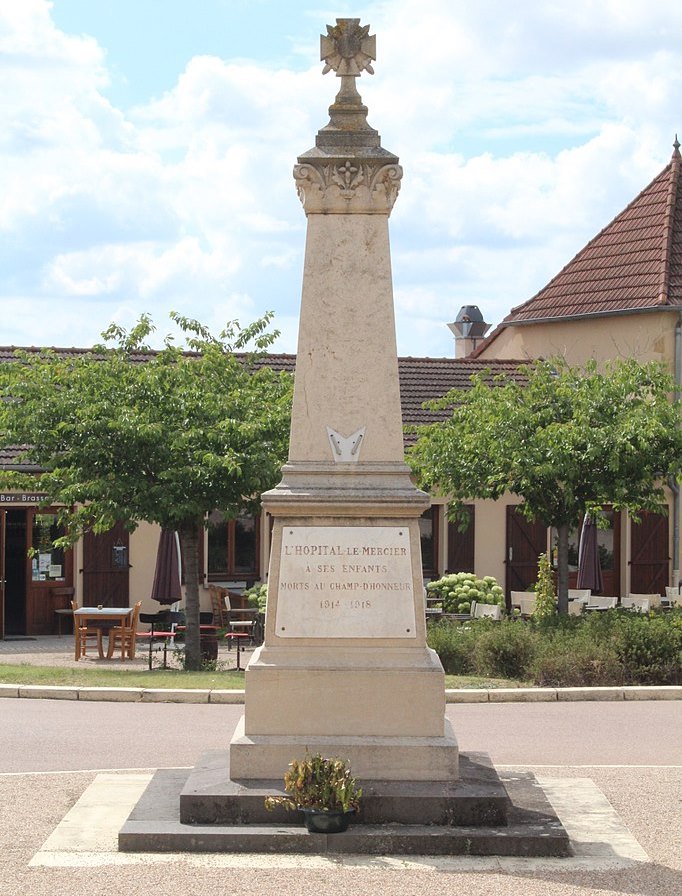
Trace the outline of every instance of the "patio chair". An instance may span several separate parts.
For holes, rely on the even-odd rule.
[[[673,607],[682,605],[682,594],[679,587],[671,586],[666,586],[666,600],[668,607],[672,608]]]
[[[95,626],[88,626],[79,622],[77,616],[73,615],[74,625],[74,635],[79,646],[79,656],[85,656],[86,652],[88,639],[94,639],[98,650],[98,654],[101,656],[103,652],[102,643],[102,628]],[[79,608],[75,601],[71,601],[72,615]]]
[[[580,616],[589,603],[589,598],[577,598],[569,601],[568,606],[568,616]]]
[[[592,595],[591,589],[568,589],[568,597],[569,601],[580,600],[578,601],[589,602]]]
[[[233,609],[231,606],[229,590],[224,594],[224,602],[227,616],[228,634],[233,633],[248,634],[252,643],[255,643],[255,635],[257,619],[257,613],[250,609]],[[228,639],[228,646],[231,647],[232,639]]]
[[[609,596],[597,596],[593,595],[590,599],[589,603],[586,607],[587,610],[603,610],[615,608],[618,602],[618,598]]]
[[[660,607],[661,603],[661,595],[658,593],[633,593],[628,593],[628,598],[637,601],[643,601],[648,600],[650,608]]]
[[[136,631],[137,640],[147,640],[149,645],[148,658],[148,668],[152,670],[152,653],[163,653],[163,668],[167,668],[167,659],[168,651],[176,649],[175,641],[176,633],[175,629],[181,615],[167,610],[153,614],[139,613],[139,621],[150,625],[150,629],[146,631]]]
[[[520,614],[521,618],[529,618],[535,609],[537,597],[535,592],[527,592],[511,591],[511,602],[512,610],[518,609]]]
[[[209,585],[208,588],[212,611],[213,615],[212,624],[219,628],[227,628],[229,624],[224,598],[227,592],[224,588],[216,585]]]
[[[473,608],[472,613],[472,618],[490,618],[496,621],[500,621],[502,618],[502,610],[500,606],[480,603],[477,602]]]
[[[111,658],[117,646],[120,646],[121,652],[121,660],[125,660],[126,652],[130,659],[134,659],[136,650],[136,639],[141,601],[138,601],[134,606],[130,619],[130,626],[116,626],[109,630],[109,638],[107,654],[107,658]]]
[[[650,602],[648,597],[643,597],[636,595],[629,595],[621,599],[621,606],[622,608],[644,613],[648,612],[650,608]]]

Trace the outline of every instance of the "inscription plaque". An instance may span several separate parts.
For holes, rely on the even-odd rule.
[[[275,634],[282,638],[415,638],[415,614],[409,529],[405,527],[321,527],[285,526],[282,535]]]

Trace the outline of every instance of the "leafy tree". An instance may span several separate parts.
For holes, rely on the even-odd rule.
[[[15,360],[0,366],[0,444],[26,446],[24,457],[43,471],[34,476],[10,471],[0,474],[1,487],[43,492],[48,503],[61,505],[60,520],[67,530],[60,544],[70,546],[86,531],[105,532],[120,519],[131,532],[142,519],[179,532],[186,588],[186,666],[192,670],[200,667],[198,541],[208,513],[217,508],[232,516],[258,507],[260,493],[276,484],[287,451],[292,378],[268,368],[263,354],[277,334],[268,331],[271,313],[243,328],[235,320],[216,338],[197,321],[170,314],[185,336],[186,350],[166,336],[163,349],[154,353],[146,344],[154,325],[146,314],[129,332],[113,324],[103,335],[104,343],[85,353],[18,351]]]
[[[519,369],[517,376],[483,374],[473,377],[470,391],[455,390],[427,406],[453,413],[446,419],[417,429],[420,435],[409,456],[422,488],[452,497],[454,518],[466,499],[498,499],[508,492],[522,497],[521,512],[558,529],[558,595],[560,612],[568,612],[568,530],[579,525],[584,514],[608,503],[617,510],[666,512],[662,482],[667,474],[678,478],[682,469],[682,436],[679,401],[670,400],[676,386],[664,366],[653,363],[642,364],[630,359],[614,361],[600,371],[595,363],[588,363],[584,369],[572,368],[560,360],[539,361]]]

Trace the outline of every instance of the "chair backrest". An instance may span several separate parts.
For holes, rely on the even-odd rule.
[[[535,611],[537,597],[535,592],[527,592],[511,591],[511,601],[512,607],[518,607],[522,615],[530,615]]]
[[[568,597],[569,601],[577,600],[579,601],[588,602],[591,596],[591,589],[568,589]]]
[[[568,607],[568,614],[571,616],[577,616],[581,615],[583,610],[588,604],[588,599],[576,599],[569,601]]]
[[[70,602],[73,613],[74,612],[78,609],[78,605],[77,602],[72,600]]]
[[[208,588],[213,616],[213,624],[222,627],[226,626],[228,622],[225,612],[225,606],[223,599],[226,590],[216,585],[209,585]]]
[[[618,600],[617,597],[603,596],[597,596],[593,595],[590,599],[589,604],[591,606],[605,608],[616,608]]]
[[[649,598],[631,594],[621,599],[621,606],[626,609],[632,609],[641,612],[648,612],[650,608],[650,602]]]
[[[129,627],[134,637],[136,633],[138,628],[140,611],[141,605],[141,601],[139,601],[133,606],[133,611],[131,615],[130,625]]]
[[[498,621],[502,619],[502,611],[500,606],[480,603],[476,603],[473,614],[474,618],[481,618],[486,617]]]
[[[679,587],[671,586],[666,586],[666,598],[670,605],[678,605],[682,604],[682,595]]]
[[[641,601],[648,600],[650,607],[660,606],[661,602],[661,595],[658,593],[629,593],[627,597],[633,599],[636,601]]]

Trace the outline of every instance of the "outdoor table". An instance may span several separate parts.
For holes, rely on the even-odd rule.
[[[86,627],[89,622],[108,622],[123,627],[133,611],[133,607],[81,607],[74,611],[74,627],[75,659],[77,662],[80,658],[80,643],[79,630],[81,626]],[[100,658],[104,658],[103,650],[100,643],[99,652]]]

